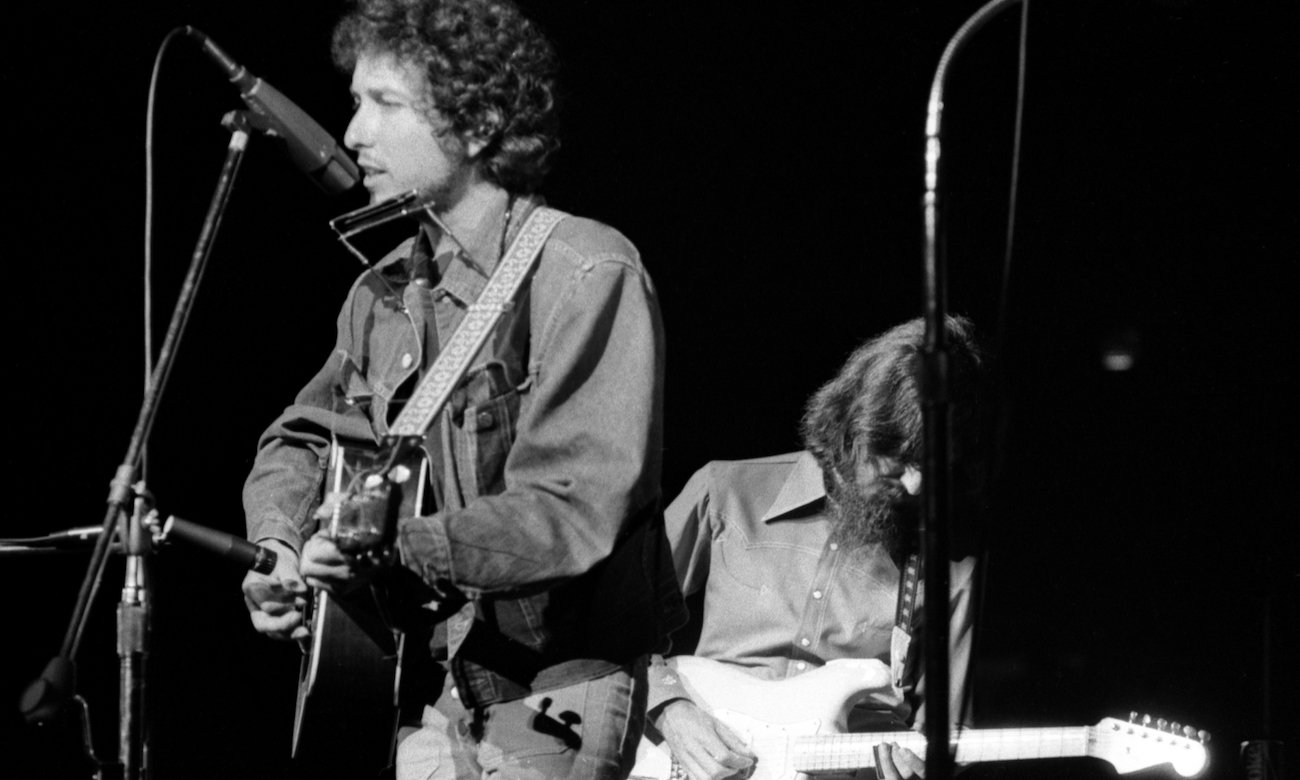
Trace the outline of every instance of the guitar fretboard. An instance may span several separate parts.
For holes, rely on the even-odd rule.
[[[1026,759],[1076,757],[1090,754],[1090,741],[1096,739],[1095,728],[1077,727],[984,729],[963,731],[957,739],[956,762],[965,763]],[[926,742],[923,735],[917,732],[902,732],[813,736],[796,738],[792,747],[793,762],[800,772],[840,770],[874,766],[873,746],[883,743],[896,743],[924,757]]]

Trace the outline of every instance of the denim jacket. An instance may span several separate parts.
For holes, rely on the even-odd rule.
[[[437,512],[400,520],[397,541],[404,565],[433,587],[455,586],[469,602],[435,634],[434,655],[445,662],[466,705],[483,705],[594,678],[657,648],[685,617],[662,524],[660,502],[663,336],[654,290],[634,247],[615,230],[590,220],[567,216],[551,234],[531,278],[424,437]],[[279,539],[298,550],[316,527],[311,515],[319,501],[331,439],[377,443],[418,380],[481,291],[498,258],[503,216],[500,209],[459,239],[462,247],[433,285],[413,270],[412,257],[422,256],[416,238],[403,243],[355,282],[339,316],[335,353],[264,434],[243,494],[250,539]],[[521,197],[511,212],[505,238],[512,238],[540,200]]]

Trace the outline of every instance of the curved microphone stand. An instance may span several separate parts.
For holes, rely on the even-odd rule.
[[[949,593],[948,541],[950,516],[948,467],[949,457],[949,359],[946,330],[946,260],[941,231],[939,185],[940,137],[943,87],[950,63],[965,42],[994,15],[1019,0],[992,0],[971,16],[953,36],[941,56],[932,83],[927,111],[925,191],[923,201],[925,233],[924,304],[925,330],[922,391],[925,454],[922,469],[922,529],[925,590],[929,594]],[[949,706],[949,599],[930,596],[924,604],[925,635],[924,646],[926,685],[926,752],[927,778],[947,780],[952,776],[953,764]]]

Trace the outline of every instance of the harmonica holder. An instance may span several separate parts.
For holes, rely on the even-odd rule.
[[[404,218],[421,211],[433,216],[433,201],[428,199],[421,200],[419,190],[411,190],[404,194],[388,200],[352,211],[330,220],[329,224],[345,247],[368,268],[374,265],[371,261],[347,239],[360,233],[398,219]]]

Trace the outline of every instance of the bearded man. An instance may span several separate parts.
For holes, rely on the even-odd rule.
[[[682,593],[704,606],[692,610],[701,634],[693,649],[675,646],[674,651],[712,659],[763,681],[788,681],[813,672],[834,659],[863,659],[879,685],[866,692],[847,713],[845,726],[853,732],[920,729],[924,718],[920,600],[900,599],[900,585],[906,591],[908,564],[916,565],[922,450],[920,379],[924,325],[920,318],[893,328],[858,347],[834,379],[812,396],[801,426],[806,451],[750,460],[712,462],[697,472],[666,512],[667,527]],[[744,738],[705,710],[672,660],[657,659],[651,671],[648,716],[674,759],[673,776],[698,780],[749,776],[757,757]],[[973,456],[977,414],[975,387],[981,364],[969,321],[956,316],[947,320],[951,362],[954,506],[971,509],[978,472]],[[972,641],[974,558],[951,562],[951,713],[962,714]],[[924,776],[924,763],[918,754],[887,741],[875,755],[876,776],[894,779]],[[778,723],[797,702],[781,700],[774,685],[768,714]]]

